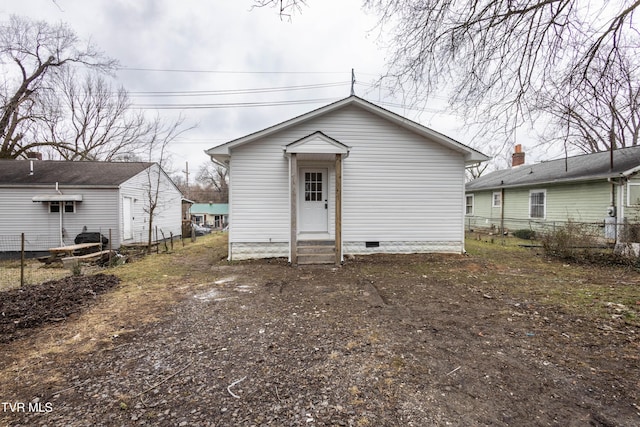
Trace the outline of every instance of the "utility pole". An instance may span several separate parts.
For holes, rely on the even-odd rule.
[[[185,173],[186,179],[186,189],[187,195],[186,193],[187,198],[190,198],[189,181],[189,173],[188,162],[187,160],[185,169],[183,172]]]

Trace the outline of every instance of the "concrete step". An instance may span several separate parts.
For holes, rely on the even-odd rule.
[[[298,240],[297,243],[298,247],[307,246],[331,246],[335,247],[335,241],[333,240]]]
[[[305,240],[297,242],[297,262],[299,265],[322,264],[331,264],[335,263],[335,241],[331,240]]]
[[[297,251],[298,255],[315,254],[321,255],[322,254],[330,255],[335,253],[335,246],[329,246],[323,245],[321,246],[298,246]]]
[[[298,255],[297,260],[298,265],[305,265],[326,264],[331,264],[335,263],[335,254],[301,254],[303,255]]]

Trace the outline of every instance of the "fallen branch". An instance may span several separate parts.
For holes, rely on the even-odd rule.
[[[241,397],[235,394],[231,391],[231,387],[232,387],[238,384],[246,379],[246,376],[230,384],[227,388],[227,390],[231,396],[238,399]]]
[[[133,399],[136,399],[141,396],[154,389],[185,370],[193,364],[193,362],[189,362],[188,364],[179,370],[175,372],[156,384],[145,390],[133,397]]]
[[[446,376],[450,376],[451,375],[460,369],[461,369],[461,366],[459,366],[457,367],[448,373],[447,372]]]

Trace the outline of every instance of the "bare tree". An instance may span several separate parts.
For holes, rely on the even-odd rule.
[[[611,83],[619,78],[618,56],[637,57],[640,46],[637,24],[633,20],[633,14],[640,5],[640,0],[468,0],[363,0],[364,8],[378,15],[380,34],[389,29],[391,34],[382,38],[389,44],[388,69],[382,78],[414,105],[425,103],[436,92],[449,90],[451,104],[465,117],[466,123],[482,127],[480,132],[488,141],[490,135],[513,135],[516,129],[540,119],[549,120],[548,109],[539,110],[539,94],[561,89],[561,96],[575,90],[585,92],[589,86],[600,86],[599,78]],[[616,121],[621,120],[627,108],[618,93],[608,108],[612,111],[622,106],[622,112],[608,114],[610,125],[620,129]],[[280,11],[305,5],[297,0],[262,0],[258,5],[279,6]],[[560,114],[555,110],[550,115],[557,127],[571,125],[571,114]],[[598,130],[600,137],[609,138],[609,132],[604,128]],[[500,148],[501,156],[507,148],[508,143]]]
[[[303,7],[306,6],[306,0],[254,0],[254,7],[273,7],[279,9],[279,13],[281,18],[290,18],[296,13],[301,13]]]
[[[423,99],[446,84],[451,88],[451,102],[465,108],[470,116],[480,111],[487,117],[510,118],[512,126],[514,114],[527,118],[536,94],[548,81],[558,75],[571,75],[573,84],[578,84],[588,75],[595,57],[612,58],[619,50],[636,49],[632,42],[638,39],[631,20],[633,12],[640,5],[640,1],[592,1],[587,3],[576,0],[365,0],[365,7],[380,14],[380,25],[392,25],[392,49],[387,77],[406,90],[417,100]],[[597,68],[605,75],[614,72],[612,62],[606,61]]]
[[[199,182],[212,189],[212,196],[211,200],[221,203],[228,203],[228,169],[222,165],[212,162],[207,162],[199,168],[196,178]]]
[[[51,79],[57,70],[69,67],[74,64],[80,64],[103,71],[109,70],[116,64],[114,60],[107,58],[90,44],[83,44],[72,30],[63,24],[51,25],[42,21],[31,21],[25,18],[11,16],[8,21],[0,24],[0,62],[4,67],[2,90],[0,94],[2,109],[0,116],[0,158],[17,158],[23,156],[29,151],[39,147],[48,146],[46,142],[24,139],[25,135],[30,132],[32,124],[42,119],[44,108],[42,101],[43,92],[51,89]]]
[[[592,62],[594,66],[582,80],[576,85],[562,81],[549,83],[545,91],[540,94],[538,108],[551,116],[553,120],[544,133],[544,141],[549,144],[564,143],[569,148],[574,147],[585,153],[589,153],[633,146],[638,145],[640,134],[640,64],[635,57],[630,58],[620,54],[612,58],[603,58],[597,55]],[[606,74],[600,72],[597,66],[607,64],[614,72]]]
[[[150,138],[146,143],[148,159],[155,162],[157,166],[149,169],[147,175],[147,181],[145,185],[145,189],[146,201],[144,211],[148,218],[148,232],[147,251],[150,252],[153,240],[154,219],[163,208],[161,195],[170,179],[164,171],[169,165],[170,160],[168,155],[167,150],[171,142],[192,128],[183,127],[184,120],[181,116],[178,120],[168,124],[158,117],[151,122],[152,130],[150,133]],[[172,204],[181,201],[164,201]]]
[[[128,92],[122,87],[116,89],[101,75],[94,73],[88,73],[81,77],[73,70],[65,70],[57,74],[55,81],[55,92],[51,91],[45,93],[48,113],[43,121],[42,131],[36,136],[38,140],[47,142],[49,149],[59,157],[68,160],[99,160],[110,161],[118,159],[133,159],[141,157],[142,142],[148,139],[156,129],[153,122],[149,122],[142,113],[131,110]]]

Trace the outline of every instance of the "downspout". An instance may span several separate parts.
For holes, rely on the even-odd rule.
[[[59,232],[60,246],[64,246],[63,237],[63,214],[64,206],[63,201],[59,202]],[[55,189],[57,193],[61,195],[63,193],[59,190],[59,186],[57,181],[55,184]]]
[[[625,178],[621,177],[618,182],[613,178],[608,178],[607,180],[610,184],[610,207],[614,213],[613,216],[615,218],[615,242],[620,243],[622,235],[624,215],[624,190]],[[617,194],[616,193],[616,186],[618,187]]]
[[[504,197],[505,193],[504,188],[501,188],[501,198],[500,203],[501,201],[500,225],[501,229],[501,233],[504,237],[504,223],[505,199]]]

